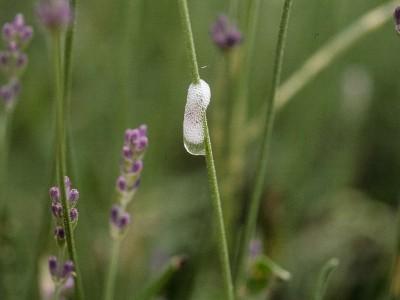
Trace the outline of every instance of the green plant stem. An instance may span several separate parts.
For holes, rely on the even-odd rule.
[[[69,213],[69,206],[67,198],[66,188],[64,178],[67,174],[66,165],[66,125],[64,95],[64,77],[62,55],[63,54],[61,44],[61,34],[56,32],[53,36],[53,44],[55,73],[56,83],[55,81],[56,89],[56,110],[57,154],[56,162],[57,176],[57,181],[61,188],[61,201],[63,208],[63,220],[68,252],[70,259],[73,261],[76,275],[75,280],[75,290],[77,299],[83,299],[83,291],[81,275],[76,252],[74,234]]]
[[[205,155],[208,174],[209,185],[211,190],[211,196],[214,208],[218,226],[219,247],[220,259],[222,264],[224,281],[226,293],[226,298],[230,300],[234,300],[234,291],[231,273],[228,248],[223,215],[222,208],[218,186],[216,171],[212,152],[212,148],[206,116],[205,115],[203,125],[204,123],[205,143]]]
[[[258,167],[255,179],[255,183],[250,200],[250,204],[244,229],[243,239],[240,247],[238,259],[238,265],[236,277],[236,283],[242,279],[249,245],[250,241],[254,234],[255,230],[258,213],[266,176],[269,148],[274,122],[274,105],[277,94],[277,90],[280,82],[284,54],[285,44],[291,8],[292,4],[292,0],[285,0],[280,24],[273,72],[273,76],[270,94],[267,99],[267,109],[265,113],[265,123],[262,136],[262,145]]]
[[[314,300],[323,300],[324,296],[325,296],[329,280],[332,274],[336,269],[338,267],[339,263],[338,259],[334,258],[333,258],[326,262],[326,263],[321,270],[316,289],[314,295]]]
[[[114,298],[115,283],[117,272],[117,271],[119,256],[121,239],[114,239],[112,245],[109,264],[108,274],[106,283],[104,296],[104,300],[113,300]]]
[[[6,203],[6,192],[7,186],[6,182],[7,174],[7,170],[8,148],[8,139],[7,135],[9,116],[7,111],[3,111],[0,115],[0,200],[0,204],[1,204],[0,208],[3,209],[3,207]]]
[[[172,257],[165,268],[162,271],[153,281],[142,293],[136,300],[151,300],[158,296],[162,290],[168,283],[171,279],[174,274],[181,268],[182,264],[185,259],[184,257],[178,257]]]
[[[212,150],[206,114],[204,114],[203,126],[205,138],[204,144],[205,148],[205,156],[207,168],[210,191],[218,227],[218,242],[220,258],[222,266],[223,276],[225,288],[226,299],[230,300],[234,300],[234,291],[231,274],[225,227],[222,209],[219,191],[216,172]],[[191,64],[192,82],[196,84],[200,81],[200,78],[195,48],[191,25],[189,12],[186,0],[178,0],[178,3],[187,47],[188,57]]]
[[[381,5],[369,11],[345,29],[336,35],[306,60],[302,66],[296,71],[279,87],[276,101],[274,109],[278,111],[285,107],[287,103],[319,74],[334,62],[342,54],[349,49],[358,41],[363,37],[384,25],[388,21],[392,18],[394,8],[399,2],[395,0]],[[249,126],[249,136],[254,137],[258,136],[264,117],[261,113],[255,117],[251,122]],[[266,111],[265,108],[260,111]]]
[[[69,27],[66,33],[65,39],[64,52],[64,87],[63,96],[67,107],[66,111],[68,111],[70,98],[69,96],[71,84],[72,56],[73,52],[74,40],[77,16],[77,0],[70,0],[71,5],[72,13],[74,17],[73,23]]]
[[[190,20],[190,16],[187,4],[187,0],[178,0],[178,3],[181,17],[183,32],[184,30],[184,35],[187,51],[187,55],[190,62],[190,68],[192,75],[192,82],[196,84],[200,82],[200,78],[194,41],[191,24]]]

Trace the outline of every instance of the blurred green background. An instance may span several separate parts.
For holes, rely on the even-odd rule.
[[[108,232],[108,212],[113,199],[124,129],[148,123],[150,146],[146,156],[141,188],[132,205],[133,224],[123,245],[115,299],[130,299],[154,277],[167,257],[185,253],[189,258],[188,265],[168,284],[166,299],[223,299],[221,276],[213,234],[214,222],[208,191],[204,160],[185,153],[182,140],[182,124],[186,93],[190,79],[176,1],[170,0],[147,1],[143,0],[79,0],[73,68],[72,104],[70,121],[71,161],[70,175],[81,196],[79,204],[80,217],[76,232],[78,252],[87,299],[100,299],[107,265],[110,240]],[[396,214],[399,195],[400,163],[400,88],[399,81],[400,59],[400,41],[391,21],[365,37],[302,90],[277,116],[271,151],[267,185],[260,214],[259,235],[264,241],[265,251],[292,274],[292,280],[277,287],[271,299],[310,299],[322,264],[332,257],[338,257],[341,263],[332,280],[326,299],[386,299],[390,279],[396,241]],[[0,275],[6,287],[4,299],[36,299],[31,278],[36,269],[37,248],[41,245],[43,260],[55,251],[50,224],[43,234],[43,226],[51,220],[47,192],[52,180],[54,125],[53,71],[48,36],[40,27],[34,14],[35,1],[0,0],[0,23],[10,20],[20,11],[35,28],[35,37],[29,49],[30,64],[23,79],[23,91],[13,118],[8,176],[9,186],[8,211],[0,217],[0,255],[3,266]],[[324,43],[368,10],[386,1],[378,0],[295,0],[289,29],[283,76],[283,81]],[[251,117],[257,114],[270,87],[273,59],[282,0],[262,1],[251,72],[249,104]],[[210,26],[217,16],[227,10],[228,1],[192,1],[189,5],[202,78],[214,86],[218,63],[223,57],[210,40]],[[236,204],[240,212],[248,201],[257,162],[260,138],[249,146],[242,160],[246,166],[240,177],[243,186]],[[233,227],[229,235],[235,236],[237,228]],[[217,152],[223,145],[213,144]]]

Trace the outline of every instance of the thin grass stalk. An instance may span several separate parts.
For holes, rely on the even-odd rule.
[[[104,297],[105,300],[113,300],[114,298],[115,287],[115,283],[117,272],[120,248],[121,240],[119,239],[113,239],[111,250],[111,253],[109,266],[108,273],[105,290]]]
[[[250,241],[254,234],[261,200],[262,193],[264,189],[268,159],[269,149],[274,123],[274,106],[277,96],[277,92],[280,81],[282,69],[287,31],[289,23],[291,9],[293,0],[285,0],[279,29],[275,58],[272,83],[270,93],[267,99],[267,109],[265,113],[265,120],[262,138],[262,145],[258,167],[255,179],[254,186],[250,200],[250,204],[245,224],[243,237],[238,258],[238,272],[236,275],[236,283],[242,279]]]
[[[277,94],[278,94],[275,105],[275,110],[279,111],[284,108],[295,95],[296,95],[319,74],[328,67],[363,37],[381,27],[392,18],[394,8],[400,1],[395,0],[383,4],[369,11],[358,19],[353,23],[335,36],[308,58],[299,69],[292,74],[279,88]],[[258,129],[262,127],[264,115],[260,114],[255,117],[251,122],[249,126],[249,136],[256,137],[260,133]],[[265,107],[260,111],[265,111]]]
[[[234,291],[231,273],[225,228],[220,196],[218,185],[217,178],[212,149],[206,114],[205,113],[203,124],[205,139],[205,156],[207,168],[210,191],[218,227],[218,246],[222,267],[224,284],[225,288],[226,299],[230,300],[234,300]],[[179,9],[180,11],[183,29],[185,36],[187,52],[191,66],[192,82],[195,84],[200,82],[200,78],[195,48],[188,7],[186,0],[178,0]]]
[[[53,35],[53,45],[56,86],[56,117],[57,149],[56,166],[57,180],[62,192],[60,196],[63,209],[63,217],[66,240],[69,257],[73,261],[75,270],[75,290],[77,299],[81,300],[84,299],[82,282],[80,270],[78,262],[73,231],[69,213],[69,205],[67,198],[66,188],[64,178],[67,174],[66,157],[66,117],[65,110],[66,106],[64,100],[64,84],[63,59],[62,42],[60,32]]]
[[[229,202],[230,202],[242,181],[240,175],[244,167],[243,155],[246,150],[246,132],[241,129],[246,127],[248,106],[248,86],[249,86],[251,70],[256,38],[257,27],[261,1],[259,0],[254,0],[250,2],[249,11],[249,24],[246,26],[248,30],[247,29],[246,41],[244,49],[244,61],[238,74],[237,82],[235,92],[232,96],[234,98],[232,110],[229,119],[229,135],[228,139],[229,143],[229,154],[228,169],[229,173],[228,178],[228,185],[233,189],[227,196]]]

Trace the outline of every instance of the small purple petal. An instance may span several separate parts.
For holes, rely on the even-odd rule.
[[[54,256],[50,256],[48,260],[48,264],[50,273],[52,277],[56,277],[58,272],[58,262],[56,257]]]
[[[60,191],[58,187],[55,186],[50,188],[49,193],[50,197],[53,202],[59,202],[60,200]]]
[[[69,260],[65,262],[63,268],[62,274],[62,278],[65,279],[70,276],[71,276],[71,275],[74,270],[74,265],[72,261]]]
[[[68,200],[73,204],[74,204],[78,201],[79,197],[79,191],[76,189],[71,189],[68,195]]]
[[[135,161],[132,167],[132,171],[133,173],[137,173],[141,172],[143,168],[143,164],[142,160],[139,160]]]
[[[127,183],[125,177],[123,176],[119,176],[117,180],[117,190],[120,192],[122,192],[126,191],[127,187]]]
[[[72,222],[76,222],[78,220],[78,216],[79,214],[77,209],[75,208],[71,208],[70,213],[70,217]]]

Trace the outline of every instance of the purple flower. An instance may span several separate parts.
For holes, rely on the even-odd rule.
[[[79,212],[78,212],[77,208],[71,208],[70,213],[70,218],[72,222],[76,222],[78,219]]]
[[[9,83],[0,87],[0,97],[6,105],[7,106],[11,106],[14,102],[18,96],[20,92],[20,84],[18,80],[16,79],[12,79]]]
[[[65,239],[65,232],[64,228],[60,226],[56,226],[55,231],[54,229],[54,234],[57,240],[62,241]]]
[[[33,31],[32,27],[25,24],[24,18],[22,14],[17,14],[12,22],[4,24],[2,30],[2,35],[3,39],[7,44],[9,49],[14,51],[22,48],[28,45],[33,36]]]
[[[72,189],[69,191],[68,198],[68,199],[72,205],[75,205],[79,198],[79,191],[76,189]]]
[[[113,205],[110,211],[110,222],[114,229],[119,233],[120,233],[124,232],[128,225],[129,225],[131,218],[129,213],[124,211],[123,208],[117,205]]]
[[[56,257],[54,256],[50,256],[48,260],[48,264],[50,273],[52,277],[56,277],[58,272],[58,262]]]
[[[394,16],[395,26],[396,31],[400,34],[400,6],[396,8],[394,12]]]
[[[73,16],[69,1],[67,0],[41,0],[37,8],[37,14],[41,22],[48,30],[53,31],[59,31],[64,30],[71,24],[73,20]]]
[[[63,211],[61,203],[57,202],[53,202],[51,208],[53,216],[57,219],[61,219],[63,215]]]
[[[242,35],[235,25],[234,25],[229,21],[228,17],[224,15],[220,15],[215,22],[212,27],[211,31],[211,35],[212,39],[216,46],[223,50],[227,50],[231,49],[239,44],[242,40]]]
[[[68,260],[64,263],[61,277],[64,279],[66,279],[71,276],[74,270],[74,265],[72,261]]]
[[[53,202],[59,202],[60,200],[60,191],[58,187],[55,186],[50,188],[49,193],[50,197]]]

